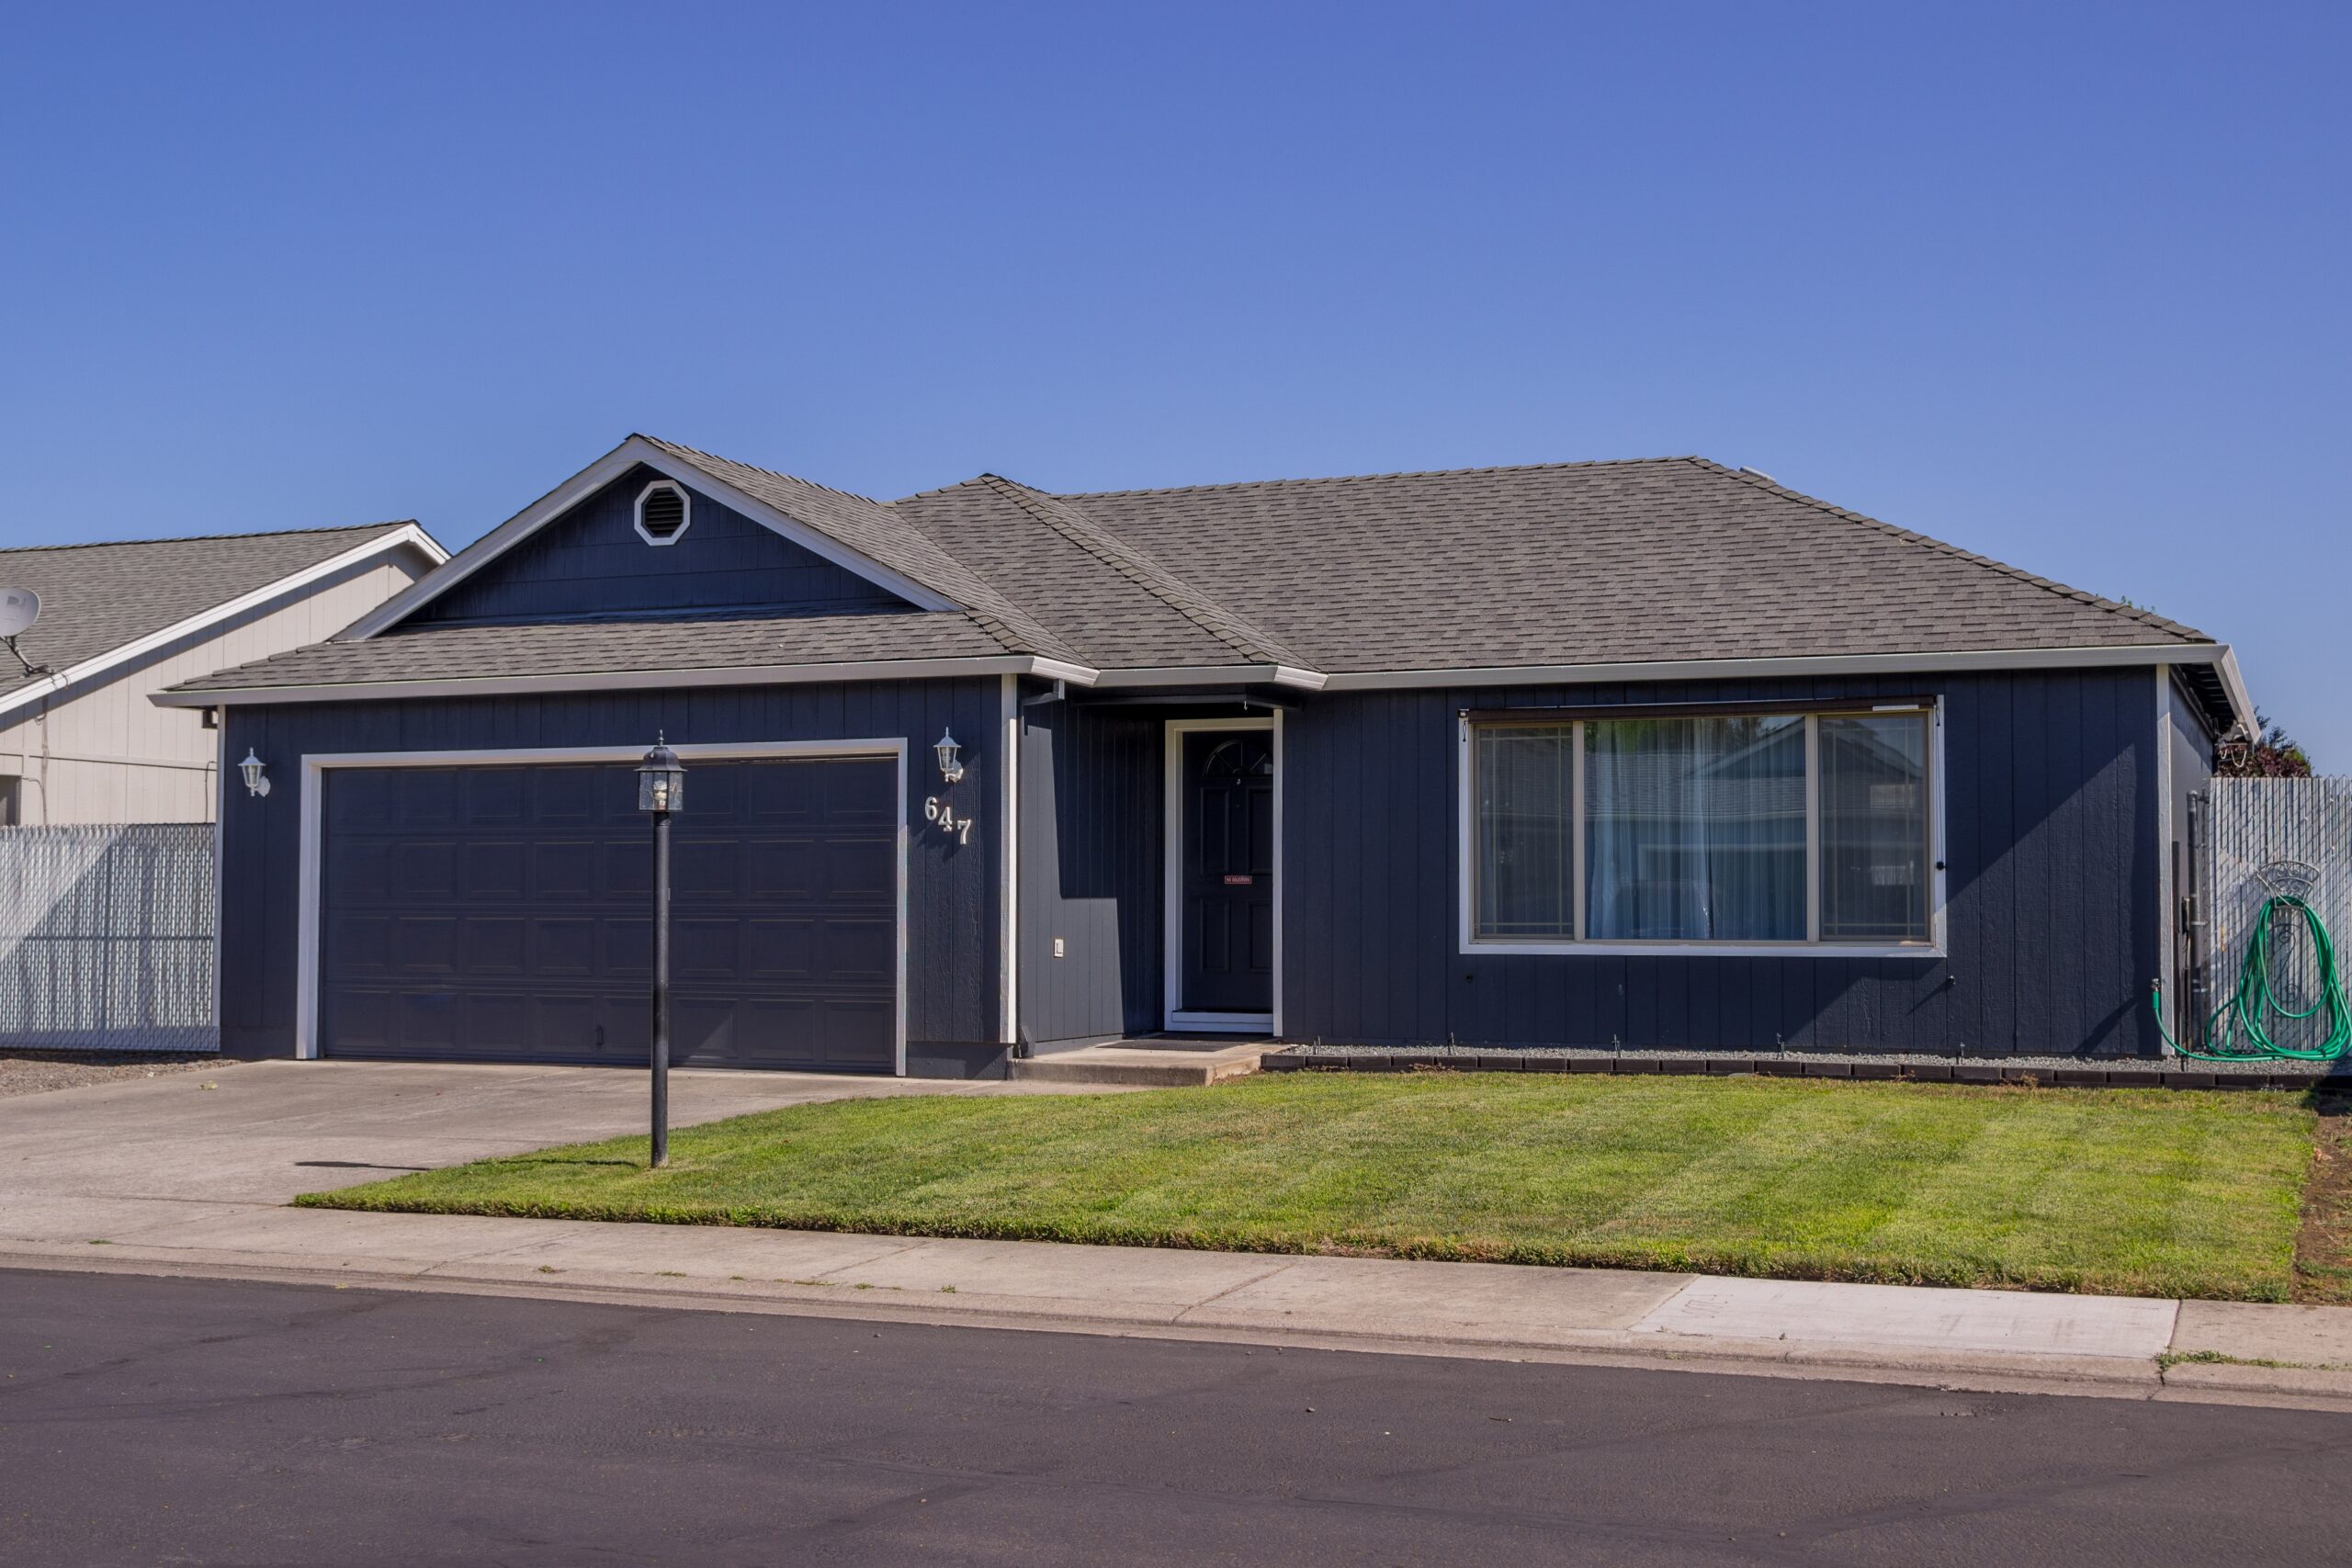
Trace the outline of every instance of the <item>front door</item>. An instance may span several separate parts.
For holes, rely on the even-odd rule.
[[[1271,1015],[1273,1003],[1274,928],[1273,742],[1271,729],[1182,731],[1182,967],[1179,1010],[1187,1013]]]

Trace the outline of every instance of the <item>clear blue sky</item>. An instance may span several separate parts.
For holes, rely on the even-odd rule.
[[[2128,596],[2236,643],[2256,695],[2335,771],[2352,771],[2352,710],[2345,701],[2352,236],[2352,6],[243,6],[16,8],[0,49],[0,419],[11,478],[0,543],[276,528],[413,516],[459,546],[638,428],[881,497],[993,470],[1060,490],[1696,451],[2095,591]]]

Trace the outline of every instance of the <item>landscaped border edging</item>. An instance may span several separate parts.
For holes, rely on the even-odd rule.
[[[2176,1060],[2127,1065],[2018,1066],[1984,1058],[1932,1063],[1874,1060],[1863,1055],[1842,1060],[1724,1054],[1621,1052],[1569,1055],[1508,1050],[1476,1053],[1405,1049],[1384,1052],[1332,1052],[1294,1047],[1271,1052],[1260,1062],[1261,1072],[1320,1071],[1384,1073],[1440,1071],[1696,1076],[1774,1076],[1847,1079],[2016,1085],[2027,1087],[2311,1090],[2330,1088],[2352,1093],[2352,1073],[2331,1073],[2324,1063],[2298,1070],[2288,1063],[2258,1071],[2224,1064],[2188,1065]]]

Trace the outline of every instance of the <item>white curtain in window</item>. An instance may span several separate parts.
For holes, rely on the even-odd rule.
[[[1806,937],[1805,750],[1801,716],[1593,721],[1587,725],[1587,936],[1597,941],[1802,941]]]
[[[1478,830],[1478,933],[1483,936],[1569,937],[1573,935],[1573,729],[1571,725],[1482,726],[1477,731],[1476,770],[1480,787]]]

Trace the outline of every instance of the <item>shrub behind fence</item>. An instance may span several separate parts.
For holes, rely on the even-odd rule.
[[[213,827],[198,823],[0,829],[0,1045],[79,1049],[210,1050],[219,1046],[213,1013],[214,962]]]

